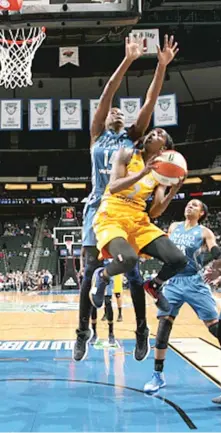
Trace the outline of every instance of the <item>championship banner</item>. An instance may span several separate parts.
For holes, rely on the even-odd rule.
[[[91,127],[94,116],[95,113],[98,107],[99,101],[99,99],[90,99],[90,119],[89,117],[90,127]]]
[[[60,130],[81,130],[82,128],[82,105],[81,100],[77,99],[64,99],[60,100]]]
[[[0,125],[0,129],[3,130],[21,130],[22,128],[22,101],[19,99],[11,99],[7,100],[1,100],[1,106]]]
[[[50,99],[30,99],[29,102],[29,130],[52,130],[52,100]]]
[[[141,108],[141,99],[139,98],[120,98],[120,108],[123,113],[125,117],[125,125],[126,127],[130,127],[133,123],[134,124],[137,119],[139,112]]]
[[[60,67],[66,64],[70,63],[76,66],[79,66],[79,48],[77,47],[60,47],[59,50],[59,67]]]
[[[154,120],[153,118],[154,127],[175,126],[178,124],[178,115],[177,110],[176,95],[174,94],[167,94],[169,95],[165,95],[159,96],[155,105],[154,112]]]

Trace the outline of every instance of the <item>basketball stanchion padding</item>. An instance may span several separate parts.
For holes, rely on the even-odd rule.
[[[30,28],[19,28],[15,30],[0,28],[0,86],[13,89],[17,87],[21,88],[33,85],[32,78],[32,64],[35,54],[35,53],[42,43],[46,36],[46,31],[45,27],[32,27]],[[2,10],[13,11],[20,10],[22,6],[22,0],[2,0],[0,9]]]

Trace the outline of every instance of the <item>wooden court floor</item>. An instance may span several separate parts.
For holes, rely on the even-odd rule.
[[[79,295],[70,293],[66,294],[32,292],[28,293],[12,292],[0,292],[0,316],[1,340],[54,340],[75,339],[75,330],[78,324],[78,315]],[[188,305],[184,305],[179,315],[174,324],[171,338],[199,337],[218,345],[216,340],[208,331],[203,323],[199,320],[194,312]],[[129,291],[124,291],[123,322],[118,323],[116,320],[117,314],[115,299],[113,300],[115,317],[114,330],[115,328],[115,337],[119,339],[134,339],[135,318]],[[147,296],[147,318],[151,331],[152,336],[155,336],[157,327],[156,308],[151,298]],[[107,338],[107,323],[100,320],[103,314],[103,309],[98,311],[98,334],[100,338]],[[217,299],[218,309],[221,301],[221,294],[215,294]]]

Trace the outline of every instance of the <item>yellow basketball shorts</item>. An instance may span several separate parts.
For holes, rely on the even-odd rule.
[[[119,237],[124,238],[134,249],[137,254],[139,254],[143,247],[147,245],[159,237],[166,234],[159,228],[151,223],[147,213],[140,211],[130,210],[130,213],[126,212],[124,213],[120,212],[116,212],[116,209],[102,211],[98,211],[94,219],[93,226],[97,241],[97,246],[101,254],[100,258],[106,259],[111,257],[105,246],[112,240]]]

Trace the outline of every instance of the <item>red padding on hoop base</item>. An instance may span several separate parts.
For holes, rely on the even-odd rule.
[[[23,0],[0,0],[0,10],[4,10],[17,11],[21,9],[22,8]]]

